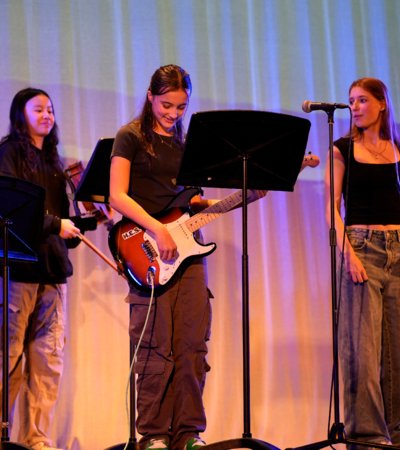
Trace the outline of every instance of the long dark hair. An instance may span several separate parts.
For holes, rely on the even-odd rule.
[[[43,95],[47,97],[53,105],[50,95],[42,89],[28,87],[16,93],[11,104],[9,116],[10,121],[8,134],[2,138],[0,143],[7,141],[11,141],[20,143],[22,148],[25,153],[25,163],[30,170],[34,170],[35,166],[30,144],[33,143],[29,130],[25,115],[25,107],[27,102],[31,99],[39,95]],[[58,170],[62,170],[60,158],[57,150],[57,146],[59,142],[58,133],[58,127],[55,121],[49,134],[44,137],[42,150],[44,153],[46,160],[50,163],[52,167]]]
[[[162,66],[156,70],[152,76],[148,90],[153,95],[162,95],[171,91],[175,91],[184,89],[189,97],[192,90],[192,86],[189,74],[184,69],[179,66],[171,64]],[[155,123],[155,119],[152,110],[152,105],[146,95],[146,99],[140,115],[136,121],[139,123],[140,129],[147,152],[154,155],[153,147],[154,137],[153,131]],[[177,144],[182,145],[184,138],[184,132],[182,119],[178,119],[174,128],[174,140]]]
[[[379,135],[381,139],[390,140],[395,143],[395,144],[400,151],[400,140],[394,117],[394,113],[389,94],[388,89],[384,83],[378,79],[369,77],[365,77],[354,81],[349,88],[349,94],[354,87],[359,87],[368,92],[379,101],[383,101],[385,104],[385,109],[380,113],[382,114]],[[356,139],[360,139],[363,134],[363,129],[356,127],[354,124],[351,132],[351,136]]]

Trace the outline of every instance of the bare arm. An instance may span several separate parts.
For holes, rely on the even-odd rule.
[[[145,229],[156,241],[160,254],[160,258],[165,261],[173,260],[176,255],[177,247],[165,225],[151,216],[135,201],[128,195],[130,179],[130,172],[131,162],[127,159],[118,156],[114,156],[111,161],[110,178],[110,203],[113,208]]]
[[[345,233],[344,223],[340,213],[345,169],[345,162],[342,155],[336,146],[334,147],[333,160],[334,167],[333,168],[334,177],[333,181],[334,185],[334,191],[333,195],[335,204],[334,209],[334,218],[338,248],[341,252],[342,250],[343,237],[345,239],[344,244],[344,250],[345,268],[350,274],[353,281],[361,283],[368,280],[366,271],[360,260],[356,255]],[[330,186],[330,179],[329,162],[327,163],[325,174],[326,218],[329,225],[331,224],[331,209]]]

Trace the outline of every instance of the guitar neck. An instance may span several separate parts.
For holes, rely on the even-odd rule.
[[[185,223],[187,227],[192,233],[196,231],[205,225],[237,206],[242,202],[242,191],[236,191],[218,202],[208,207],[202,211],[189,218]]]

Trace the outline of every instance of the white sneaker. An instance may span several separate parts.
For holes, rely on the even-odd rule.
[[[60,448],[52,447],[49,446],[45,443],[41,442],[36,444],[31,447],[34,450],[64,450]]]
[[[167,441],[164,439],[151,439],[146,443],[145,450],[168,450],[168,448]]]
[[[202,449],[200,448],[206,445],[206,444],[203,440],[197,437],[191,437],[186,443],[184,447],[184,450],[197,450]]]

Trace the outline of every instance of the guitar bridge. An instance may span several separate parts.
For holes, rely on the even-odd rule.
[[[145,240],[141,245],[142,248],[145,254],[150,261],[151,262],[153,262],[158,255],[157,254],[154,248],[150,242],[151,241]]]

